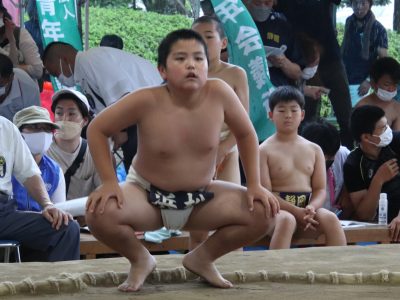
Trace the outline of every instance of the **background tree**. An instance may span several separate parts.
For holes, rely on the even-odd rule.
[[[393,30],[399,33],[400,33],[400,0],[394,0],[394,9],[393,26]]]

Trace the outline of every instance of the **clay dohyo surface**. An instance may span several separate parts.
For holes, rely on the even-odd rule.
[[[95,287],[91,286],[79,293],[55,295],[19,295],[9,296],[1,299],[91,299],[95,300],[116,299],[141,299],[184,300],[205,299],[209,298],[234,300],[239,299],[325,299],[399,299],[400,291],[400,286],[386,285],[347,285],[263,282],[235,284],[234,288],[226,290],[213,288],[201,281],[197,280],[189,282],[174,284],[145,284],[141,291],[134,293],[124,293],[117,291],[116,287]],[[400,245],[396,244],[387,245],[332,247],[302,248],[286,250],[252,251],[235,251],[223,257],[216,262],[217,266],[222,273],[231,273],[235,271],[252,272],[263,270],[270,272],[289,272],[298,273],[310,271],[317,273],[328,273],[332,272],[345,273],[370,273],[385,270],[396,272],[400,272]],[[41,280],[64,273],[105,272],[109,271],[122,272],[128,272],[129,264],[125,258],[109,258],[104,259],[49,263],[0,264],[0,282],[7,281],[17,282],[29,277],[34,281]],[[182,255],[163,255],[156,257],[158,262],[158,268],[162,269],[175,268],[181,266]]]

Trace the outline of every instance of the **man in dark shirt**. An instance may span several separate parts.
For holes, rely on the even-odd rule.
[[[400,241],[400,178],[398,161],[400,157],[400,132],[392,132],[387,123],[384,111],[380,108],[376,106],[365,105],[355,109],[351,117],[351,127],[354,138],[359,144],[357,148],[349,154],[344,166],[344,181],[352,202],[355,208],[356,215],[359,219],[371,221],[376,219],[376,215],[380,193],[386,193],[388,200],[388,219],[393,241]]]
[[[297,80],[301,79],[301,66],[300,68],[301,56],[298,49],[292,27],[283,14],[276,12],[273,9],[274,0],[251,0],[245,3],[256,25],[262,39],[264,46],[268,46],[276,48],[286,47],[285,52],[281,55],[268,55],[268,51],[266,51],[268,62],[270,78],[274,86],[291,85],[295,85]]]
[[[317,76],[321,82],[311,82],[315,85],[323,86],[330,89],[329,98],[332,104],[340,130],[342,144],[352,149],[353,145],[349,128],[349,124],[351,109],[351,101],[349,91],[347,78],[341,57],[340,49],[336,36],[336,31],[334,27],[332,18],[333,4],[339,5],[342,0],[279,0],[276,9],[284,13],[296,32],[301,32],[306,34],[317,41],[321,45],[322,49],[320,61]],[[317,101],[308,101],[306,108],[306,118],[311,120],[316,113]]]

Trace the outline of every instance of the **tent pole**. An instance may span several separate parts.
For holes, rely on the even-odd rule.
[[[85,3],[85,38],[84,49],[87,50],[89,49],[89,0],[86,0]]]

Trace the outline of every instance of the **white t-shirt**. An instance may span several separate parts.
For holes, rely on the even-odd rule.
[[[335,156],[334,161],[331,167],[333,172],[334,182],[334,196],[336,201],[344,185],[343,166],[346,160],[346,159],[350,152],[347,147],[341,146]],[[336,209],[331,206],[331,194],[329,180],[327,173],[326,195],[326,199],[324,205],[326,209],[333,211]]]
[[[14,76],[10,92],[4,100],[0,105],[0,115],[12,121],[14,114],[24,108],[34,105],[41,106],[39,89],[37,83],[24,71],[17,68],[13,68]]]
[[[41,173],[28,147],[24,141],[19,131],[13,123],[6,119],[0,116],[0,191],[9,195],[12,195],[12,184],[11,179],[13,174],[18,181],[22,184],[29,178],[35,175],[40,175]]]
[[[95,101],[95,108],[92,107],[97,114],[106,107],[97,100],[96,94],[102,97],[107,107],[117,101],[123,96],[140,88],[145,87],[159,85],[162,83],[162,79],[156,67],[149,61],[136,55],[117,49],[109,47],[92,48],[84,52],[78,52],[75,60],[74,77],[75,82],[81,89],[82,93],[91,95]]]
[[[101,184],[101,181],[96,169],[88,147],[87,148],[84,157],[83,161],[78,168],[75,173],[71,178],[68,192],[67,196],[67,200],[88,196],[91,192]],[[79,152],[81,145],[76,149],[74,153],[70,153],[63,151],[54,140],[46,154],[51,158],[57,162],[60,166],[64,174],[72,164]]]

